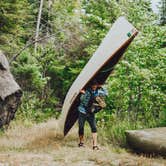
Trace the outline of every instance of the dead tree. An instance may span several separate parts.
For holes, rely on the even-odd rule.
[[[39,31],[41,19],[42,12],[43,4],[43,0],[40,0],[40,5],[38,15],[37,23],[36,30],[35,41],[37,41],[39,36]],[[36,55],[37,47],[37,42],[35,42],[35,53]]]

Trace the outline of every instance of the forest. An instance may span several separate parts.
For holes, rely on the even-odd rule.
[[[61,113],[63,102],[67,92],[71,85],[98,47],[112,25],[118,17],[123,16],[137,28],[139,33],[125,53],[122,59],[116,66],[114,71],[106,82],[105,86],[108,90],[109,94],[106,99],[107,107],[101,112],[96,114],[97,118],[97,125],[99,129],[99,140],[103,143],[110,143],[116,146],[122,147],[126,147],[125,130],[150,128],[157,127],[166,127],[166,74],[166,35],[166,13],[165,0],[162,0],[159,9],[159,14],[153,13],[150,0],[60,0],[0,0],[0,49],[6,56],[10,64],[10,69],[16,80],[23,92],[21,104],[11,125],[19,123],[28,126],[45,122],[51,118],[58,118]]]

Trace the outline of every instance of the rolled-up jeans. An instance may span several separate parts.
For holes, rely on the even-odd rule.
[[[80,136],[84,135],[84,131],[85,121],[89,121],[88,122],[90,126],[91,130],[92,133],[96,133],[97,131],[96,125],[95,114],[93,113],[87,113],[85,114],[81,112],[79,112],[78,120],[79,128],[79,136]]]

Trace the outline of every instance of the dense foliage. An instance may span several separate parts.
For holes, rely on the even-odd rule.
[[[66,93],[71,84],[88,60],[92,55],[115,20],[122,15],[135,25],[140,32],[125,54],[123,59],[116,67],[114,72],[109,78],[106,84],[109,91],[109,95],[107,99],[107,108],[97,115],[98,123],[104,135],[112,141],[121,143],[124,137],[124,133],[125,129],[130,129],[161,126],[166,126],[166,106],[165,102],[166,94],[166,79],[165,75],[166,71],[166,61],[165,57],[166,51],[166,41],[165,36],[166,28],[164,24],[160,25],[155,24],[157,17],[152,11],[149,0],[130,1],[116,0],[72,0],[56,1],[50,0],[44,1],[40,26],[38,47],[36,54],[34,50],[34,42],[36,27],[36,20],[37,20],[40,1],[28,0],[1,0],[0,4],[1,8],[0,13],[0,47],[11,60],[17,53],[17,58],[11,62],[11,68],[24,93],[22,104],[16,118],[33,120],[39,122],[51,117],[58,117]]]

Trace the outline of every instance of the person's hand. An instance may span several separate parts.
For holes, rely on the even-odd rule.
[[[98,84],[98,88],[101,88],[103,85],[102,84]]]
[[[85,94],[85,90],[83,89],[79,91],[81,92],[79,93]]]

